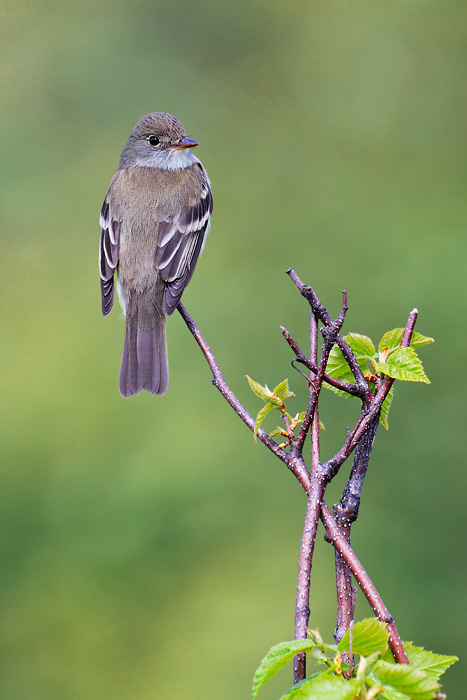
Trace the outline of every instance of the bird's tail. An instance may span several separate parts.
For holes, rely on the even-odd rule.
[[[126,398],[133,394],[139,394],[143,389],[152,394],[162,395],[167,391],[169,375],[165,321],[165,316],[147,293],[139,294],[133,291],[130,295],[126,310],[126,319],[124,343],[119,379],[119,389],[122,396]]]

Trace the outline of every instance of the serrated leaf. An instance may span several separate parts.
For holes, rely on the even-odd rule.
[[[343,355],[341,349],[334,345],[330,353],[326,367],[326,374],[342,381],[350,383],[355,383],[355,378]],[[361,336],[358,334],[350,334],[344,339],[350,339],[354,344],[357,351],[352,350],[359,366],[363,373],[371,369],[375,360],[374,355],[369,355],[364,352],[366,349],[374,351],[374,347],[370,339],[365,336]],[[341,392],[330,385],[325,385],[336,393]]]
[[[272,392],[280,399],[285,399],[296,395],[289,389],[288,382],[288,378],[279,383]]]
[[[437,679],[453,664],[457,661],[459,657],[436,654],[416,646],[409,642],[405,646],[406,652],[411,666],[418,669],[423,670]]]
[[[336,345],[331,350],[325,370],[326,374],[336,379],[350,383],[355,382],[354,377],[349,368],[347,362],[346,362],[340,349]],[[334,393],[349,398],[350,395],[323,381],[323,386]]]
[[[254,440],[256,441],[258,431],[262,424],[267,414],[272,410],[274,410],[275,406],[269,403],[268,403],[257,413],[254,431]]]
[[[329,676],[325,671],[326,675],[320,674],[311,678],[306,679],[289,690],[281,698],[281,700],[353,700],[359,692],[360,688],[360,683],[354,679],[347,681],[340,677],[336,676]]]
[[[267,386],[263,386],[257,382],[247,375],[246,377],[252,390],[257,396],[265,401],[269,401],[272,396],[272,393]]]
[[[393,378],[405,381],[415,381],[419,382],[430,383],[423,369],[421,361],[413,348],[406,348],[400,347],[390,353],[385,363],[377,363],[376,370],[379,373],[385,374]]]
[[[373,342],[369,337],[356,333],[351,333],[343,337],[353,352],[357,359],[362,358],[367,359],[372,362],[376,351]]]
[[[403,328],[396,328],[384,334],[379,344],[378,349],[379,353],[381,353],[387,348],[391,350],[399,347],[402,341],[404,330]],[[410,344],[410,347],[420,347],[434,342],[434,339],[429,337],[424,336],[416,332],[413,332]]]
[[[386,430],[388,428],[388,416],[394,395],[394,385],[393,385],[387,395],[382,405],[380,417],[380,422]]]
[[[333,346],[328,358],[325,371],[329,376],[346,381],[353,381],[353,376],[349,367],[339,347],[337,346]],[[345,380],[344,377],[348,377]]]
[[[436,341],[433,338],[426,336],[414,331],[411,338],[410,347],[419,347],[430,344]]]
[[[372,670],[371,676],[375,679],[377,684],[381,684],[384,688],[405,694],[412,700],[434,700],[435,695],[439,685],[436,678],[422,670],[413,668],[406,664],[392,664],[385,661],[378,661]]]
[[[255,699],[259,691],[282,667],[298,653],[303,651],[308,652],[317,647],[317,643],[311,638],[306,640],[297,640],[279,643],[271,648],[261,662],[256,672],[253,680],[252,695],[252,700]]]
[[[458,657],[437,654],[420,647],[416,646],[411,642],[404,642],[404,647],[411,667],[422,670],[437,679],[454,663],[458,661]],[[385,654],[383,660],[391,663],[395,663],[392,657],[390,650]]]
[[[339,652],[348,651],[355,654],[359,654],[366,657],[377,652],[383,654],[387,647],[387,642],[389,635],[385,624],[375,618],[368,618],[354,624],[352,635],[352,647],[350,650],[350,630],[347,630],[338,647]]]

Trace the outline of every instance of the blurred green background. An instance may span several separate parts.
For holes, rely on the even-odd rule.
[[[198,0],[45,2],[3,1],[1,10],[1,258],[2,330],[0,643],[2,663],[1,700],[169,699],[236,700],[249,697],[252,674],[269,646],[292,636],[298,551],[305,506],[304,494],[283,465],[257,443],[212,386],[207,364],[177,313],[168,322],[171,386],[163,400],[143,395],[124,402],[116,390],[124,326],[117,309],[106,319],[101,316],[97,265],[98,217],[105,191],[130,130],[142,114],[155,110],[173,112],[201,145],[196,151],[211,175],[215,204],[211,235],[184,301],[214,350],[232,388],[254,414],[261,406],[246,385],[245,373],[272,387],[287,375],[297,396],[289,408],[301,411],[307,394],[302,380],[290,367],[291,354],[278,329],[282,323],[305,346],[308,320],[307,306],[284,272],[291,265],[336,315],[345,287],[350,305],[345,330],[368,334],[377,342],[385,330],[403,325],[414,305],[420,310],[417,330],[437,340],[420,353],[432,385],[398,385],[387,432],[379,431],[352,541],[398,624],[402,637],[442,653],[465,655],[464,478],[462,441],[464,400],[457,369],[465,346],[465,3],[447,0],[296,2]],[[330,641],[334,625],[333,552],[319,536],[313,573],[310,625]],[[340,446],[359,406],[326,393],[322,407],[324,459]],[[444,687],[451,699],[462,697],[462,663],[447,673]],[[291,683],[290,667],[263,694],[264,700],[275,700]],[[349,471],[346,466],[327,496],[329,505],[339,496]],[[357,616],[369,613],[365,603],[359,600]]]

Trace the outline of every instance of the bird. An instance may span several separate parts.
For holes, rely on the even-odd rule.
[[[213,204],[210,179],[202,163],[190,150],[200,144],[189,138],[181,122],[169,113],[153,112],[143,116],[134,127],[122,152],[118,167],[109,184],[100,215],[101,230],[99,256],[102,314],[107,316],[113,307],[115,279],[119,301],[125,317],[124,343],[119,378],[119,392],[125,398],[146,391],[152,395],[163,395],[167,391],[169,378],[166,330],[166,318],[172,314],[192,276],[208,235]]]

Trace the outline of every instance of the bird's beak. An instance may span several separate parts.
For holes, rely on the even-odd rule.
[[[186,138],[180,138],[178,141],[173,144],[173,148],[179,149],[183,149],[195,147],[195,146],[199,145],[199,143],[193,140],[189,139],[185,137]]]

